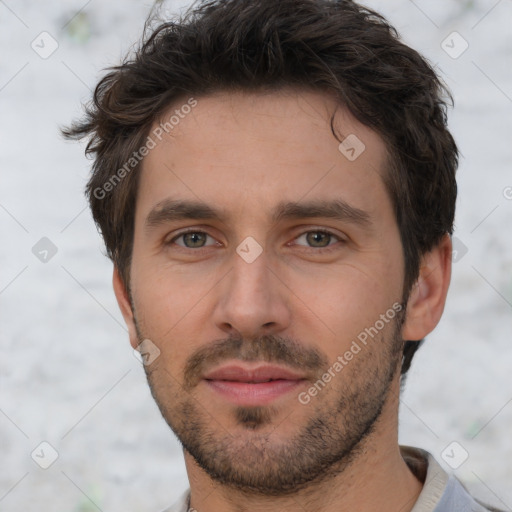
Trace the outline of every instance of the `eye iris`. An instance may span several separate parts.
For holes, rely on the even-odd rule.
[[[190,247],[202,247],[201,242],[205,242],[206,238],[206,235],[202,233],[198,233],[192,232],[194,233],[187,233],[183,235],[184,239],[185,245],[189,246],[188,241],[192,241],[192,246]]]
[[[307,234],[307,241],[311,244],[318,247],[324,247],[328,245],[329,244],[330,234],[321,232],[311,232]],[[326,243],[321,245],[322,237]],[[318,242],[320,242],[320,245],[314,245]]]

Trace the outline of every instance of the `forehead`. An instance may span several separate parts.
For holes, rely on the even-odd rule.
[[[322,93],[285,89],[266,93],[221,92],[204,97],[186,98],[174,103],[152,127],[149,133],[156,146],[144,157],[138,195],[138,209],[144,211],[171,196],[200,200],[236,213],[247,213],[246,208],[252,205],[252,214],[263,215],[279,202],[350,197],[351,202],[363,209],[373,209],[377,200],[382,201],[386,194],[382,178],[387,154],[384,142],[374,131],[359,122],[330,96]],[[334,114],[333,126],[338,136],[338,141],[331,131],[331,118]]]

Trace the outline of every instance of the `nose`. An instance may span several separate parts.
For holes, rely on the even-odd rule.
[[[266,334],[282,332],[290,326],[291,319],[290,304],[290,297],[291,293],[278,274],[277,270],[264,251],[254,261],[248,262],[236,252],[233,257],[233,267],[219,284],[218,297],[213,315],[213,320],[218,328],[231,335],[238,334],[246,338],[252,338]]]

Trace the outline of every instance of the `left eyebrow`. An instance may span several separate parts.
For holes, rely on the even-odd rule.
[[[351,205],[342,199],[329,201],[325,200],[317,200],[305,202],[281,202],[271,212],[271,220],[275,223],[285,220],[292,220],[306,218],[328,218],[357,225],[369,229],[372,225],[371,216],[365,211]],[[158,203],[149,213],[145,222],[145,227],[148,231],[162,224],[173,221],[190,219],[197,220],[218,220],[226,224],[228,217],[227,212],[199,201],[166,199]]]
[[[278,204],[274,210],[272,217],[273,222],[277,222],[287,219],[316,218],[316,217],[333,219],[358,225],[369,229],[372,225],[371,217],[367,212],[351,205],[342,199],[337,200],[315,200],[307,202],[282,202]]]

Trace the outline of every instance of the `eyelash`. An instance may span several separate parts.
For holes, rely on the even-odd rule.
[[[328,235],[335,238],[340,242],[347,242],[343,238],[330,231],[323,229],[312,229],[305,231],[296,236],[294,240],[304,235],[311,233],[320,233]],[[193,233],[204,234],[211,237],[207,232],[196,229],[190,229],[179,233],[163,245],[169,246],[173,245],[175,241],[189,233]],[[336,249],[336,244],[331,244],[325,247],[318,247],[318,248],[306,246],[300,246],[306,249],[317,253],[319,252],[326,253]],[[209,246],[197,248],[189,248],[178,245],[180,250],[189,251],[201,252],[208,249]]]

